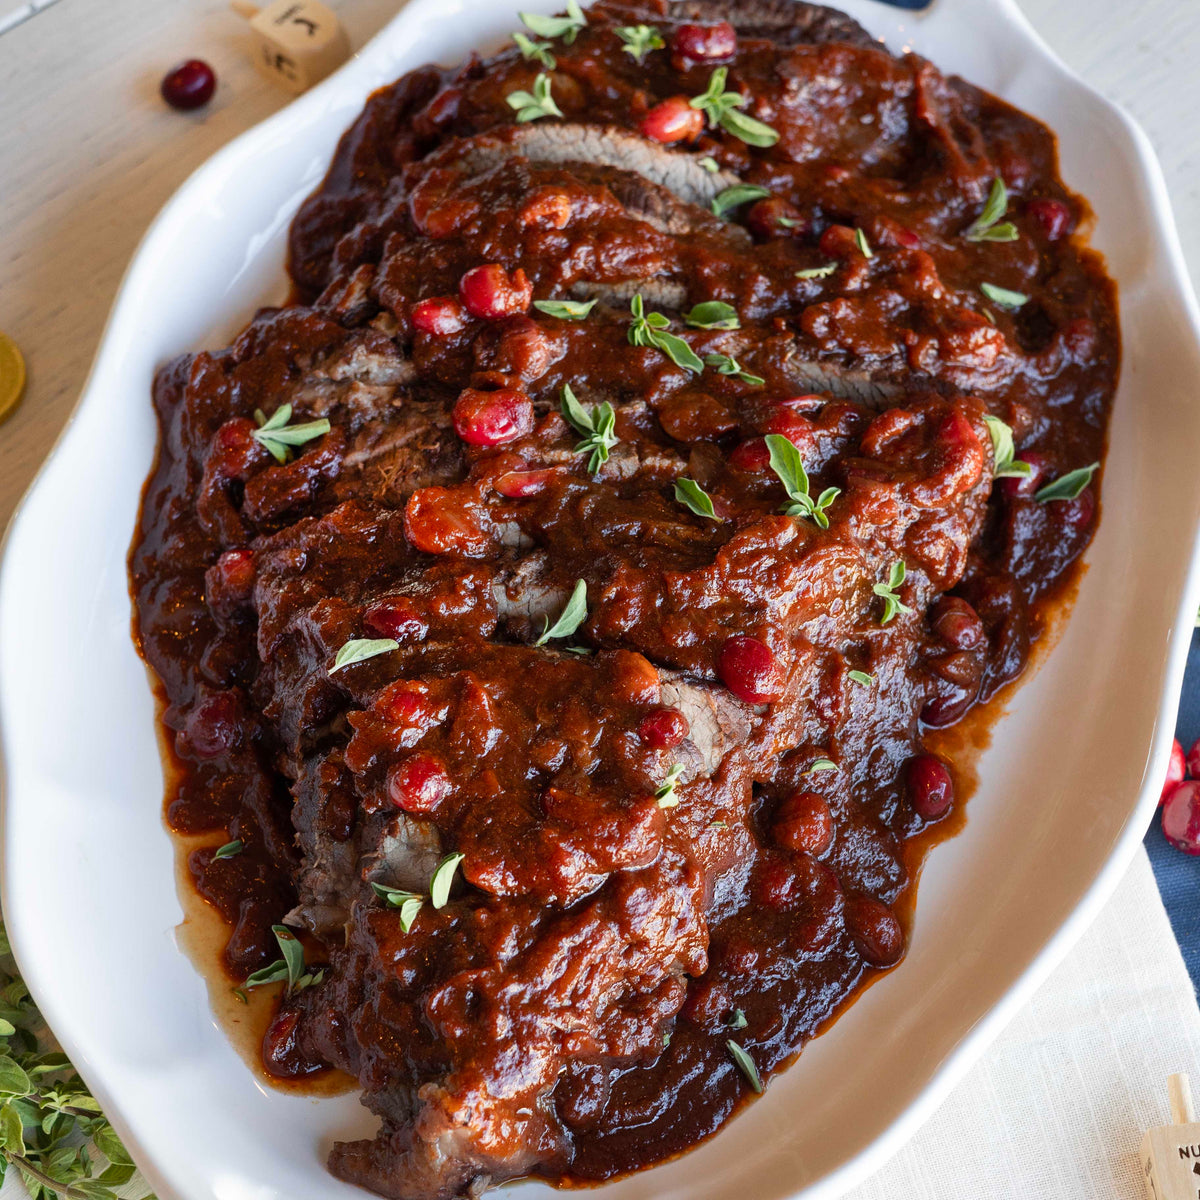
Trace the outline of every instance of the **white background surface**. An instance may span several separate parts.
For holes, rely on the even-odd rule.
[[[186,175],[217,147],[288,99],[251,73],[238,21],[219,0],[62,0],[0,37],[0,327],[15,338],[30,362],[30,386],[20,411],[0,428],[0,523],[48,450],[77,396],[121,272],[149,219]],[[1200,1066],[1200,1020],[1142,857],[1098,925],[909,1149],[858,1193],[865,1200],[958,1197],[1137,1197],[1134,1152],[1144,1124],[1166,1118],[1160,1095],[1165,1070]],[[1030,0],[1023,5],[1037,28],[1069,63],[1143,122],[1163,161],[1193,274],[1200,268],[1200,166],[1193,115],[1200,107],[1200,5],[1191,0],[1121,3],[1111,0]],[[168,112],[155,96],[158,78],[174,61],[196,54],[215,64],[223,84],[210,110],[196,118]],[[347,0],[339,6],[357,46],[394,10],[393,0]]]

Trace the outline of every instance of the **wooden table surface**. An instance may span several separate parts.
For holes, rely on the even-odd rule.
[[[21,406],[0,428],[0,528],[7,520],[75,405],[125,266],[152,217],[186,176],[222,144],[285,104],[289,96],[253,72],[245,27],[222,0],[58,0],[0,34],[0,324],[26,355],[29,379]],[[1164,163],[1192,273],[1200,272],[1200,147],[1192,116],[1200,107],[1200,2],[1196,0],[1020,0],[1032,22],[1067,62],[1143,122]],[[176,62],[194,55],[212,62],[221,80],[214,102],[198,116],[169,111],[156,94],[161,74]],[[399,0],[333,0],[357,48],[399,8]],[[28,0],[0,0],[0,29],[9,11],[24,7]]]

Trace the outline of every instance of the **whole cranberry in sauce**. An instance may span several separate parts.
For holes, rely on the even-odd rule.
[[[398,808],[408,813],[425,814],[434,811],[450,792],[451,782],[443,764],[431,754],[420,752],[412,755],[392,768],[387,777],[387,787],[389,799]]]
[[[417,331],[440,337],[457,332],[464,328],[469,318],[463,304],[453,297],[435,297],[420,301],[411,308],[410,316],[413,326]]]
[[[195,110],[207,104],[213,95],[216,84],[216,77],[212,68],[202,60],[190,59],[177,66],[163,78],[160,87],[161,96],[173,108],[183,111]]]
[[[427,632],[428,625],[411,599],[405,596],[395,596],[376,601],[363,612],[363,624],[370,633],[383,638],[391,638],[401,642],[421,640]]]
[[[846,927],[863,960],[869,965],[882,968],[892,966],[901,958],[904,948],[904,938],[900,923],[889,907],[873,897],[858,893],[846,895],[844,914]]]
[[[1069,206],[1061,200],[1046,198],[1034,198],[1027,203],[1025,212],[1038,223],[1047,238],[1052,241],[1059,240],[1070,231],[1074,218]]]
[[[782,848],[809,853],[816,856],[823,854],[831,845],[834,831],[831,811],[824,797],[815,792],[802,790],[792,794],[779,806],[772,829],[772,839]]]
[[[689,724],[682,712],[675,708],[666,707],[655,710],[643,717],[638,723],[637,730],[638,737],[644,744],[653,749],[669,749],[679,745],[689,734]]]
[[[473,445],[494,446],[509,442],[528,434],[533,429],[534,419],[532,402],[525,393],[508,389],[485,391],[469,388],[461,392],[453,410],[452,417],[456,431],[463,440]]]
[[[499,264],[486,264],[467,271],[461,278],[459,287],[461,299],[469,314],[482,319],[492,319],[527,311],[532,299],[532,287],[524,271],[518,268],[510,272]]]
[[[671,43],[672,58],[688,63],[718,62],[730,59],[736,54],[738,42],[735,28],[728,22],[723,21],[715,24],[682,24],[676,30]]]
[[[185,744],[197,758],[214,759],[227,754],[238,746],[242,738],[241,706],[235,694],[230,692],[216,692],[202,699],[187,716],[184,731]]]
[[[908,761],[905,771],[908,798],[914,810],[925,820],[935,820],[943,816],[950,807],[954,798],[953,780],[947,767],[939,758],[930,754],[918,754]]]
[[[778,699],[783,693],[785,680],[783,671],[773,651],[763,641],[744,635],[734,635],[727,639],[719,654],[717,671],[721,680],[737,698],[751,704],[768,703]]]
[[[975,649],[983,644],[985,637],[983,625],[974,608],[960,597],[945,595],[938,600],[931,611],[930,626],[935,635],[942,641],[958,650]]]
[[[1161,824],[1164,835],[1175,847],[1191,855],[1200,855],[1200,781],[1189,781],[1174,784],[1161,808]]]
[[[701,110],[691,107],[687,97],[680,96],[667,99],[650,109],[640,121],[640,130],[645,137],[666,144],[682,141],[692,141],[699,137],[704,130],[705,118]]]

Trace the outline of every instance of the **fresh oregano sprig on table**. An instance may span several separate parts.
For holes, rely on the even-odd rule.
[[[137,1172],[132,1159],[66,1056],[52,1047],[47,1030],[12,959],[6,932],[0,923],[0,1182],[11,1168],[18,1170],[32,1200],[116,1200],[116,1189],[128,1184]]]

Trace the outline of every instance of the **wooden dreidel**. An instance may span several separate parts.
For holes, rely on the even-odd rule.
[[[231,8],[248,20],[255,39],[255,62],[261,72],[296,93],[302,92],[328,75],[350,56],[350,47],[347,35],[333,12],[318,0],[275,0],[261,9],[247,0],[233,0]]]
[[[1151,1128],[1144,1137],[1139,1151],[1147,1200],[1200,1200],[1200,1124],[1196,1119],[1187,1074],[1174,1074],[1168,1077],[1168,1091],[1173,1125]]]

